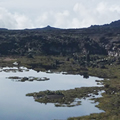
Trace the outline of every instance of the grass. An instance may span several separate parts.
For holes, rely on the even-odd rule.
[[[97,102],[98,102],[100,103],[96,106],[99,108],[105,111],[104,113],[94,114],[88,115],[90,116],[76,117],[72,118],[68,118],[68,120],[119,120],[120,118],[120,91],[120,67],[119,65],[117,66],[109,66],[108,71],[103,70],[107,73],[107,78],[108,76],[109,80],[108,79],[104,79],[102,82],[103,86],[104,84],[104,91],[106,92],[101,95],[104,97],[94,99],[96,103]],[[116,76],[116,78],[112,77],[112,79],[111,76],[114,76],[112,75]],[[110,78],[109,77],[110,74]],[[95,74],[96,76],[96,73]]]
[[[80,88],[77,88],[68,90],[52,91],[46,90],[48,91],[41,91],[37,93],[36,92],[34,93],[29,93],[25,95],[28,96],[34,96],[32,97],[39,96],[43,96],[34,100],[41,103],[55,103],[55,106],[60,107],[72,107],[76,106],[81,105],[80,103],[82,102],[74,100],[77,98],[80,99],[84,98],[85,99],[86,97],[90,97],[96,95],[98,95],[98,92],[104,89],[102,88],[104,87],[84,87]],[[61,97],[59,99],[59,96],[58,97],[58,99],[55,99],[54,97],[50,99],[47,97],[45,97],[50,95],[59,95],[62,96],[61,95],[63,96]]]

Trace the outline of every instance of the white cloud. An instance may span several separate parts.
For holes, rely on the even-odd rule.
[[[52,14],[52,12],[48,11],[50,12],[44,12],[42,13],[33,20],[34,24],[34,27],[38,27],[36,28],[41,27],[39,28],[44,27],[48,25],[51,25],[52,23],[53,22],[54,22]]]
[[[96,13],[97,17],[96,20],[98,24],[101,23],[99,24],[109,23],[114,20],[120,19],[120,5],[118,4],[110,4],[107,2],[101,2],[97,5],[96,9]]]
[[[88,8],[86,8],[88,7],[81,3],[76,3],[73,9],[74,12],[76,16],[75,15],[75,19],[74,17],[72,21],[73,26],[72,26],[73,28],[75,24],[75,27],[79,28],[80,27],[87,27],[94,23],[95,23],[95,21],[92,15],[93,13],[92,9]]]
[[[67,27],[67,25],[69,22],[69,14],[70,16],[69,11],[65,10],[66,11],[60,12],[55,14],[55,21],[54,26],[62,27],[61,26]]]
[[[11,29],[15,29],[20,28],[18,29],[31,28],[35,27],[33,28],[43,27],[49,25],[56,27],[65,28],[75,28],[88,27],[91,25],[98,24],[102,24],[109,23],[120,18],[120,1],[116,0],[116,2],[113,1],[115,0],[105,0],[107,1],[101,0],[102,1],[96,0],[87,1],[85,0],[73,0],[69,1],[69,0],[62,1],[50,0],[52,1],[44,0],[45,1],[39,0],[34,0],[36,1],[30,0],[25,3],[23,0],[12,0],[12,2],[7,0],[2,1],[4,2],[0,2],[0,6],[3,5],[0,8],[0,27],[10,28]]]
[[[50,25],[56,27],[64,27],[64,28],[69,26],[67,26],[69,22],[69,18],[68,20],[69,16],[69,11],[66,10],[61,12],[51,11],[42,13],[40,16],[38,16],[34,22],[36,27],[46,27],[44,26]]]
[[[3,8],[0,8],[0,27],[3,28],[9,28],[13,27],[13,29],[16,25],[16,22],[12,16],[11,12],[10,14],[6,9]]]
[[[120,5],[109,4],[106,2],[102,2],[104,1],[100,2],[95,4],[94,5],[93,7],[89,6],[87,6],[83,3],[76,3],[73,9],[74,12],[76,16],[75,17],[72,21],[73,27],[75,26],[78,27],[87,27],[91,25],[98,24],[103,24],[113,22],[111,21],[116,20],[120,18]]]
[[[32,22],[31,20],[24,15],[23,15],[16,13],[13,14],[8,11],[4,8],[1,8],[0,6],[0,28],[7,28],[12,29],[16,29],[20,28],[18,29],[29,28],[29,27],[32,28],[33,27]]]
[[[14,20],[15,18],[16,24],[16,28],[22,29],[25,28],[33,28],[34,26],[32,23],[32,21],[24,15],[21,15],[16,13],[14,14],[13,15]]]
[[[98,4],[96,10],[98,13],[104,14],[108,8],[107,7],[106,3],[102,2]]]

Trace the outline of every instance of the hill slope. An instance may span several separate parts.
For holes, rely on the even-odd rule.
[[[48,26],[42,29],[36,29],[16,30],[12,30],[0,29],[0,54],[3,55],[26,55],[30,53],[35,55],[39,55],[43,54],[48,55],[68,55],[79,54],[77,55],[84,54],[88,54],[86,53],[92,54],[105,55],[109,54],[110,55],[119,56],[120,36],[120,20],[118,21],[112,22],[111,24],[99,26],[93,26],[89,28],[79,29],[59,29]]]

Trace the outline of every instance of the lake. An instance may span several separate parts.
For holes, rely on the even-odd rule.
[[[5,67],[6,68],[1,68],[0,77],[0,120],[10,120],[8,119],[15,120],[55,120],[53,119],[61,120],[65,120],[69,117],[75,117],[79,116],[88,115],[91,113],[96,113],[105,112],[101,110],[100,110],[94,106],[99,103],[90,103],[94,101],[88,99],[84,100],[85,99],[81,99],[82,103],[82,105],[73,107],[55,107],[55,105],[51,103],[46,104],[42,104],[34,101],[33,97],[27,97],[26,94],[29,93],[37,92],[47,90],[64,90],[73,89],[77,87],[85,87],[98,86],[95,80],[102,80],[102,79],[95,77],[90,77],[87,79],[83,78],[83,76],[77,75],[67,75],[60,73],[55,73],[37,72],[31,69],[28,71],[26,68],[22,67],[20,68],[25,70],[21,71],[23,72],[17,71],[17,68],[9,68]],[[50,79],[51,80],[43,81],[34,81],[32,82],[28,81],[22,82],[18,81],[18,82],[7,78],[12,76],[27,77],[33,76],[36,77],[46,77]],[[7,69],[11,69],[12,71],[7,71]]]

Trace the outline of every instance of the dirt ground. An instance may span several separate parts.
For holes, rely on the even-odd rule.
[[[7,58],[3,58],[3,61],[12,61],[17,60],[13,58],[5,57]]]

